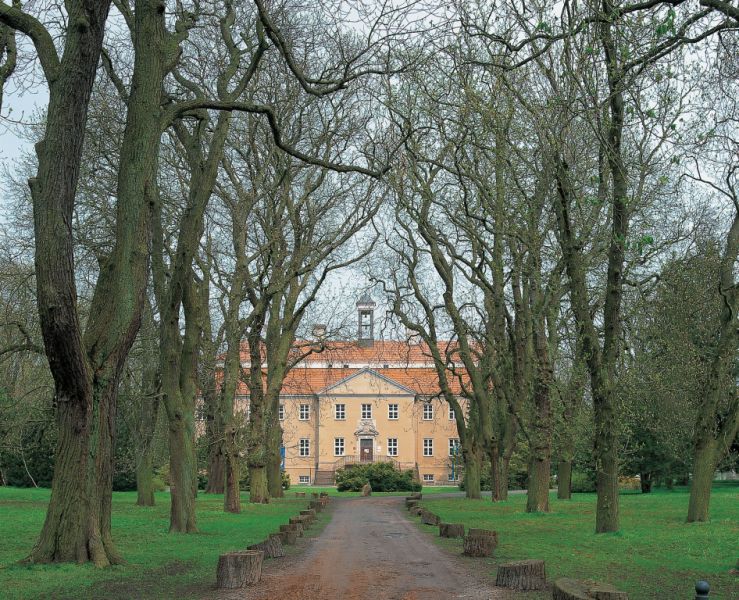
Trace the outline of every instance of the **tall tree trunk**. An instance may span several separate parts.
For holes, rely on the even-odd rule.
[[[693,471],[691,481],[687,522],[704,522],[709,520],[709,507],[712,484],[717,463],[715,442],[711,441],[695,449],[693,460]]]
[[[225,457],[223,451],[223,441],[225,434],[221,424],[216,424],[216,419],[207,422],[208,431],[207,435],[209,452],[208,453],[208,464],[207,469],[208,483],[205,492],[209,494],[220,494],[224,493],[225,477]]]
[[[475,443],[471,441],[466,444],[462,443],[462,454],[464,465],[464,473],[465,497],[469,499],[482,499],[481,488],[482,462],[482,453]]]
[[[136,469],[137,505],[142,506],[154,506],[153,460],[154,438],[158,414],[159,402],[157,395],[158,391],[154,380],[152,385],[141,386],[147,390],[142,398],[141,403]],[[145,379],[147,379],[146,374],[149,369],[145,369]],[[156,378],[156,370],[153,377]]]
[[[644,494],[651,493],[652,489],[653,481],[653,474],[650,472],[644,472],[640,474],[640,482],[641,492]]]
[[[274,417],[270,417],[271,426],[268,429],[268,441],[267,470],[269,495],[274,498],[284,497],[284,491],[282,485],[282,470],[281,466],[282,460],[280,449],[282,445],[282,430],[275,412]],[[279,409],[279,395],[277,402]]]
[[[729,450],[739,431],[739,397],[732,370],[739,343],[739,286],[734,278],[739,252],[739,209],[737,209],[727,239],[720,266],[718,292],[721,297],[722,309],[718,343],[706,377],[703,396],[699,407],[694,437],[693,472],[687,522],[707,521],[713,475],[721,459]],[[725,408],[721,410],[722,400],[727,400]]]
[[[77,313],[71,223],[89,98],[99,57],[109,1],[86,5],[80,2],[67,2],[69,29],[61,64],[47,56],[40,59],[51,85],[45,137],[36,147],[39,160],[38,176],[29,182],[34,204],[37,294],[41,326],[58,399],[59,437],[52,494],[43,531],[29,559],[38,562],[73,560],[104,566],[119,561],[110,533],[112,485],[112,456],[117,389],[120,373],[139,326],[146,279],[146,242],[147,220],[143,191],[152,176],[150,156],[131,151],[135,147],[146,150],[158,137],[158,93],[155,105],[131,107],[146,94],[148,74],[134,68],[131,98],[121,152],[117,196],[116,241],[110,256],[103,263],[93,297],[84,343]]]
[[[541,266],[537,256],[532,259],[531,295],[534,300],[533,336],[536,373],[534,388],[534,406],[535,411],[530,439],[530,452],[528,477],[527,512],[549,512],[549,484],[551,472],[552,419],[551,404],[551,389],[553,382],[553,371],[550,359],[546,333],[545,302],[540,287]]]
[[[508,488],[509,466],[510,457],[506,455],[505,450],[502,456],[500,453],[500,449],[497,445],[491,454],[492,497],[493,502],[507,501],[508,497]]]
[[[221,394],[212,389],[210,392],[203,395],[206,420],[206,436],[208,447],[208,454],[207,475],[208,481],[205,493],[212,494],[224,494],[225,478],[225,465],[224,444],[225,434],[223,418],[220,405]]]
[[[237,438],[236,425],[232,422],[225,433],[226,444],[225,445],[227,449],[224,462],[225,474],[224,511],[232,513],[240,513],[241,509],[239,480],[240,478],[240,469],[238,457]]]
[[[159,409],[159,387],[158,350],[156,346],[156,325],[153,319],[153,311],[147,299],[144,305],[144,326],[140,333],[144,364],[141,386],[141,396],[136,441],[136,470],[137,506],[154,506],[153,459],[154,439]]]
[[[562,449],[560,459],[557,466],[557,495],[558,499],[568,500],[571,499],[572,487],[572,453]]]
[[[193,492],[195,468],[194,459],[195,455],[192,440],[192,420],[180,411],[176,411],[176,415],[170,415],[169,420],[170,478],[171,509],[170,514],[170,532],[187,533],[197,532],[195,508],[195,497]]]

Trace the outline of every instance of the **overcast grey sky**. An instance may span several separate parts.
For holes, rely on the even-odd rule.
[[[21,125],[17,122],[28,123],[33,119],[39,107],[45,107],[48,100],[48,93],[46,87],[39,85],[32,90],[21,93],[11,88],[6,90],[3,96],[2,116],[0,116],[0,163],[12,168],[14,161],[25,151],[31,150],[31,144],[18,137],[17,132]],[[0,180],[0,190],[2,190],[2,184]]]

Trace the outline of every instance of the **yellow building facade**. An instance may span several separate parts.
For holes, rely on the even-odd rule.
[[[398,468],[412,470],[424,485],[447,485],[460,479],[461,459],[455,416],[445,401],[441,399],[437,376],[427,348],[421,344],[373,339],[373,302],[365,296],[358,304],[359,314],[358,340],[354,342],[324,342],[325,351],[309,355],[291,370],[283,386],[280,402],[280,421],[283,431],[284,469],[293,484],[331,485],[337,469],[352,463],[389,462]],[[248,396],[242,387],[236,405],[248,406]]]

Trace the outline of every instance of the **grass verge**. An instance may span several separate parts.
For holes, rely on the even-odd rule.
[[[197,590],[214,583],[218,554],[232,550],[244,549],[250,544],[259,542],[306,506],[311,497],[296,499],[291,495],[264,505],[248,505],[248,494],[242,494],[242,513],[237,515],[222,512],[223,495],[199,495],[197,501],[198,535],[169,534],[169,493],[156,494],[156,507],[135,507],[136,493],[114,492],[112,526],[114,539],[127,564],[106,569],[97,569],[90,565],[61,564],[43,565],[22,565],[18,564],[30,551],[42,526],[49,497],[49,490],[0,487],[0,597],[6,600],[16,600],[33,598],[76,599],[80,598],[131,599],[191,598],[198,596]]]
[[[554,494],[550,500],[551,512],[547,514],[528,514],[524,512],[526,495],[512,495],[507,502],[494,504],[489,501],[433,498],[424,493],[423,505],[447,522],[464,523],[466,527],[498,530],[500,544],[488,567],[492,576],[498,563],[534,558],[545,560],[549,581],[564,577],[605,581],[628,593],[631,600],[689,600],[695,596],[694,582],[705,578],[711,585],[711,598],[719,600],[739,600],[739,577],[729,572],[738,565],[739,551],[739,486],[716,485],[711,495],[711,522],[687,524],[685,520],[688,502],[688,490],[658,491],[648,494],[622,494],[620,503],[621,531],[611,534],[594,534],[595,494],[575,494],[570,502],[558,500]],[[439,541],[446,548],[461,552],[461,540],[450,541]],[[421,526],[426,530],[438,536],[438,527]],[[546,598],[550,595],[531,593],[528,598]]]

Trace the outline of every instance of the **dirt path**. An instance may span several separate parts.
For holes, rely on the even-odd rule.
[[[443,552],[402,513],[402,499],[393,497],[334,499],[332,520],[298,560],[269,561],[259,585],[237,595],[222,596],[247,600],[365,600],[445,600],[449,599],[500,600],[514,597],[503,590],[494,588],[463,561]]]

